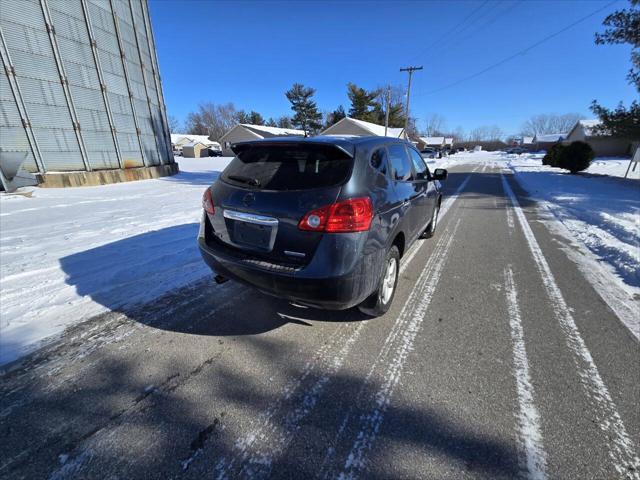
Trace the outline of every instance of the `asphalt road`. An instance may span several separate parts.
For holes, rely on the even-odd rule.
[[[295,307],[231,282],[216,286],[209,278],[133,312],[109,312],[71,329],[57,342],[35,353],[0,379],[0,478],[22,479],[229,478],[451,478],[640,479],[640,346],[566,255],[563,240],[553,237],[536,217],[535,208],[506,172],[471,166],[454,169],[446,185],[448,200],[436,236],[404,254],[398,292],[391,310],[382,318],[366,319],[356,311],[330,312]]]

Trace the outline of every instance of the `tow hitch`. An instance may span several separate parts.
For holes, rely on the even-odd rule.
[[[228,281],[229,279],[218,274],[218,275],[215,276],[214,279],[217,284],[222,284]]]

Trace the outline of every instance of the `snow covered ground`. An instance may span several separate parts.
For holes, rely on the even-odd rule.
[[[108,309],[114,310],[154,298],[209,274],[209,270],[201,260],[196,244],[196,238],[203,191],[229,162],[228,158],[184,159],[177,157],[182,172],[172,177],[94,187],[59,189],[32,189],[32,197],[0,194],[0,364],[8,362],[36,348],[40,341],[61,332],[65,327]]]

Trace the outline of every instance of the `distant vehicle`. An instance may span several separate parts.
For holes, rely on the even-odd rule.
[[[432,159],[440,158],[439,152],[435,149],[430,148],[426,148],[420,151],[421,155],[425,158],[434,158]]]
[[[515,147],[507,150],[506,151],[507,154],[516,154],[518,155],[526,152],[526,149],[525,149],[521,147]]]
[[[217,283],[233,279],[280,298],[309,306],[330,309],[346,309],[357,305],[364,313],[375,316],[385,313],[392,303],[399,275],[400,258],[419,237],[431,237],[435,234],[442,197],[440,181],[446,179],[448,171],[436,168],[432,174],[420,153],[404,140],[386,137],[321,137],[266,139],[235,144],[231,147],[236,155],[217,181],[204,192],[202,218],[198,241],[203,258],[216,274]]]
[[[223,155],[221,150],[213,148],[209,148],[208,151],[208,156],[211,157],[220,157]]]

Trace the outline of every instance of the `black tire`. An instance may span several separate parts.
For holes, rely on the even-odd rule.
[[[438,220],[440,207],[440,203],[439,200],[433,211],[431,221],[422,236],[424,238],[431,238],[435,235],[437,227]]]
[[[399,276],[400,260],[399,250],[394,244],[388,251],[385,259],[384,268],[376,291],[362,303],[358,307],[361,312],[372,317],[377,317],[382,315],[388,311],[392,303],[395,296]],[[388,266],[391,261],[395,262],[395,273],[392,290],[390,294],[386,294],[387,298],[385,299],[385,287],[384,283],[388,273]]]

